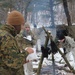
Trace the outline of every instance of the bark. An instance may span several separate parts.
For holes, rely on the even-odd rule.
[[[75,34],[74,36],[75,32],[75,28],[74,30],[75,27],[73,28],[71,21],[71,19],[68,8],[67,0],[63,0],[63,5],[65,13],[67,20],[68,25],[67,29],[68,31],[68,35],[75,39]]]
[[[44,58],[42,53],[41,58],[37,71],[37,75],[40,75],[40,73],[42,65],[42,64]],[[49,40],[49,33],[45,30],[44,26],[43,28],[44,30],[47,35],[46,38],[44,47],[46,48]]]
[[[71,19],[68,8],[67,0],[61,0],[63,1],[63,5],[65,13],[67,20],[68,26],[72,26]]]
[[[27,6],[25,8],[25,21],[27,21],[27,9],[31,1],[30,0],[27,4]]]

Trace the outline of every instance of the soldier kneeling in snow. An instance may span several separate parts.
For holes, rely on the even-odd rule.
[[[67,59],[74,68],[75,68],[75,43],[74,39],[66,34],[65,35],[66,31],[63,31],[61,35],[60,33],[59,41],[60,40],[61,43],[62,41],[62,45],[63,49],[65,49],[64,53]]]

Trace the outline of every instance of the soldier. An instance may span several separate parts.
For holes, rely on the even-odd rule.
[[[26,22],[24,27],[25,28],[21,30],[24,30],[20,33],[23,35],[24,39],[25,39],[29,40],[32,44],[32,46],[34,50],[34,52],[35,52],[36,52],[36,48],[35,45],[37,40],[36,39],[36,35],[34,35],[30,29],[30,24],[27,22]],[[24,69],[25,75],[33,75],[33,67],[32,63],[33,59],[34,59],[38,58],[37,57],[36,53],[35,53],[32,55],[29,55],[27,58],[27,59],[29,62],[24,64]],[[34,56],[34,58],[32,57]]]
[[[59,34],[58,38],[59,36],[59,41],[62,45],[64,52],[65,55],[68,61],[70,62],[71,66],[73,66],[75,70],[75,43],[74,38],[73,38],[68,35],[68,31],[66,30],[62,30],[61,34]],[[68,64],[63,65],[66,67],[67,65]],[[73,62],[73,60],[74,60],[74,61]]]
[[[64,49],[65,49],[65,55],[68,60],[70,63],[74,68],[75,70],[75,43],[74,39],[69,36],[65,36],[64,39],[63,39],[60,41],[64,43],[62,44]],[[67,66],[66,64],[65,66]],[[73,58],[72,59],[72,57],[73,57]],[[73,60],[74,60],[74,61],[73,62]]]
[[[37,40],[37,38],[35,34],[33,34],[32,30],[31,32],[30,24],[27,22],[26,22],[24,27],[23,34],[22,32],[23,37],[29,38],[30,36],[30,39],[29,39],[33,44],[34,46],[36,44]]]
[[[5,74],[10,75],[24,75],[23,65],[25,61],[25,58],[30,54],[34,52],[32,48],[31,47],[27,47],[25,52],[25,50],[20,50],[20,49],[16,40],[15,37],[20,31],[21,30],[21,26],[23,26],[25,21],[24,22],[24,18],[23,15],[19,12],[15,10],[11,12],[10,12],[7,17],[6,24],[5,26],[4,24],[0,30],[0,75],[7,75]]]

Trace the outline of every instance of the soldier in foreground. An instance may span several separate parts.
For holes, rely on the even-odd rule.
[[[24,51],[26,50],[20,50],[20,49],[16,40],[15,37],[20,31],[21,30],[21,26],[23,26],[25,21],[24,22],[24,18],[20,12],[16,11],[13,11],[9,13],[7,17],[7,21],[6,19],[7,24],[6,25],[2,25],[4,26],[0,29],[0,75],[7,75],[5,74],[10,75],[24,75],[23,65],[25,61],[25,59],[29,54],[33,53],[33,51],[31,47],[27,47],[26,49],[28,50]]]

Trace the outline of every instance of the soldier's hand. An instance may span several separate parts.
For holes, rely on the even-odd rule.
[[[25,60],[24,63],[24,64],[29,62],[29,60]]]
[[[34,52],[34,51],[31,47],[27,47],[26,51],[30,54]]]
[[[48,54],[52,53],[51,52],[49,47],[46,47],[46,48],[43,46],[41,46],[41,50],[44,58],[45,57],[48,58]]]

